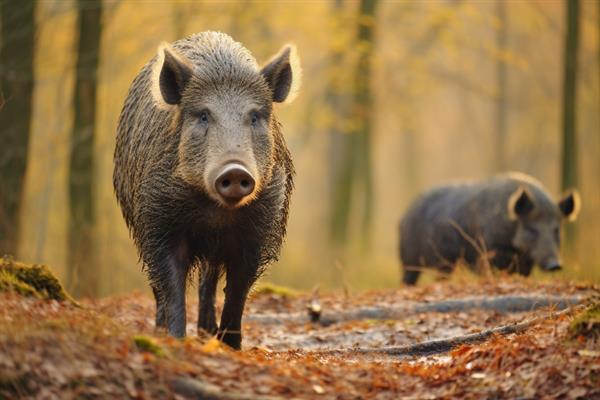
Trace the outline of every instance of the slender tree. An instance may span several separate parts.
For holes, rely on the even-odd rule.
[[[0,253],[16,253],[19,230],[19,213],[24,185],[31,120],[34,79],[34,44],[35,22],[34,16],[35,4],[34,0],[0,0],[0,151]]]
[[[576,108],[577,92],[577,62],[579,43],[579,9],[580,5],[579,0],[567,0],[566,5],[566,32],[564,56],[563,102],[562,163],[562,170],[561,186],[564,191],[574,187],[578,184],[577,154]]]
[[[347,44],[343,39],[344,35],[343,16],[344,0],[336,0],[332,3],[331,16],[332,25],[328,71],[329,75],[325,95],[327,111],[330,117],[329,132],[329,149],[328,156],[330,176],[329,175],[330,199],[329,211],[330,219],[330,233],[334,244],[338,245],[342,243],[346,234],[346,221],[348,217],[350,202],[349,194],[352,180],[347,170],[349,167],[347,159],[343,159],[348,147],[349,135],[345,128],[347,116],[343,77],[344,48]]]
[[[576,88],[577,84],[577,64],[579,41],[579,0],[566,0],[566,31],[564,57],[563,104],[562,160],[561,173],[561,187],[563,191],[576,187],[578,183],[576,112],[577,92]],[[577,234],[575,224],[569,224],[566,229],[566,241],[565,246],[567,254],[573,254],[575,239]]]
[[[71,138],[71,151],[69,173],[69,198],[70,202],[69,245],[68,265],[69,269],[70,286],[76,296],[92,296],[97,294],[98,284],[93,252],[93,234],[95,225],[93,188],[94,168],[93,150],[95,131],[97,75],[99,60],[101,29],[102,1],[79,0],[77,4],[79,40],[77,51],[77,60],[74,102],[74,120]]]
[[[415,82],[411,79],[405,79],[401,87],[394,90],[402,94],[402,106],[399,111],[403,127],[402,135],[403,139],[402,150],[402,167],[404,172],[405,188],[409,191],[415,192],[420,188],[422,153],[419,132],[419,122],[416,115],[420,105]],[[439,39],[449,27],[463,0],[447,0],[447,11],[444,18],[437,18],[419,38],[411,43],[403,60],[399,66],[393,66],[397,70],[411,70],[410,64],[417,61],[426,59],[430,51],[439,44]],[[456,83],[459,80],[452,76],[452,81]]]
[[[495,156],[494,171],[503,171],[507,166],[507,149],[506,147],[507,135],[507,67],[505,62],[502,57],[498,57],[496,61],[496,88],[497,86],[496,101],[495,130],[495,147],[494,152]],[[496,0],[496,12],[499,24],[496,34],[496,46],[498,51],[503,52],[507,49],[507,2],[504,0]]]
[[[350,135],[344,139],[340,149],[342,153],[340,163],[339,174],[334,194],[335,211],[333,215],[332,234],[334,242],[342,243],[346,240],[348,232],[348,225],[352,208],[352,197],[359,194],[362,198],[362,207],[360,214],[364,243],[368,242],[371,221],[372,217],[373,191],[371,161],[371,142],[373,122],[373,97],[371,92],[372,62],[374,45],[375,19],[377,0],[361,0],[359,7],[357,36],[355,45],[358,57],[353,77],[353,87],[351,113],[352,117]]]
[[[359,119],[353,124],[355,128],[354,149],[361,186],[359,190],[363,197],[362,202],[363,209],[361,214],[362,218],[361,225],[364,240],[368,243],[372,219],[373,197],[372,161],[371,159],[372,137],[374,118],[374,102],[371,88],[373,59],[375,43],[376,12],[377,0],[361,0],[357,43],[359,55],[354,81],[354,114]]]

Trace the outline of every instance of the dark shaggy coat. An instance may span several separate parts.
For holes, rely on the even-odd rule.
[[[117,198],[146,270],[157,301],[157,326],[167,326],[172,335],[181,336],[185,334],[185,285],[188,272],[194,267],[201,267],[199,327],[214,333],[217,329],[214,307],[215,292],[218,278],[224,273],[227,277],[226,300],[218,335],[235,348],[240,346],[241,315],[248,290],[268,264],[277,259],[286,231],[290,196],[292,191],[294,170],[290,154],[275,116],[269,116],[268,125],[270,146],[255,145],[254,153],[261,175],[262,186],[253,201],[242,207],[231,209],[224,207],[208,195],[201,185],[187,179],[182,172],[187,166],[181,155],[181,140],[186,109],[183,105],[195,99],[185,91],[180,106],[167,107],[157,100],[155,74],[159,57],[155,57],[141,71],[133,81],[119,120],[116,143],[113,180]],[[243,47],[223,34],[209,32],[190,36],[171,45],[174,51],[187,59],[195,75],[193,83],[202,94],[208,91],[224,91],[233,96],[251,91],[265,106],[266,112],[271,113],[272,89],[258,71],[254,59]],[[211,148],[194,149],[197,165],[202,165]]]

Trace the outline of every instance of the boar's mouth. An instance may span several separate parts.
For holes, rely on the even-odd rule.
[[[243,200],[249,199],[255,191],[256,185],[255,179],[245,166],[238,162],[229,162],[220,170],[215,181],[214,187],[223,204],[229,207],[235,208],[247,203]]]

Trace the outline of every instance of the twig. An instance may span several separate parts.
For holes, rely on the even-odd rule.
[[[455,228],[460,235],[465,240],[474,248],[479,255],[479,259],[482,260],[485,270],[486,276],[489,278],[491,275],[492,268],[490,262],[490,256],[486,246],[485,242],[481,236],[478,241],[467,233],[457,222],[453,220],[449,220],[450,225]],[[481,271],[481,267],[477,269]]]
[[[497,327],[472,334],[465,335],[444,339],[432,340],[405,346],[374,348],[359,348],[343,350],[331,350],[314,352],[323,355],[360,354],[368,355],[397,356],[405,357],[412,356],[425,356],[439,354],[447,352],[461,345],[466,344],[480,343],[485,341],[495,335],[507,335],[522,332],[534,325],[546,320],[555,319],[559,317],[570,313],[583,306],[575,306],[559,311],[549,313],[545,315],[536,317],[517,323]]]

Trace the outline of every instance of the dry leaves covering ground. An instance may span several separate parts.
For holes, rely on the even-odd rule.
[[[0,298],[0,398],[128,398],[145,399],[194,397],[239,399],[280,398],[334,399],[467,398],[600,398],[600,345],[597,337],[573,336],[567,330],[573,315],[568,314],[536,324],[522,334],[494,337],[484,343],[459,346],[449,353],[420,357],[407,357],[361,354],[352,349],[405,345],[431,339],[462,335],[544,314],[547,310],[502,314],[494,311],[474,310],[447,313],[431,312],[409,314],[390,320],[350,320],[324,326],[304,321],[285,319],[286,315],[304,313],[312,295],[256,294],[248,303],[244,333],[244,351],[236,352],[228,350],[206,336],[197,336],[195,330],[195,304],[189,304],[188,339],[176,340],[153,330],[154,304],[149,296],[137,294],[83,302],[80,307],[55,301],[30,299],[3,293]],[[419,288],[351,295],[332,294],[322,295],[319,302],[324,311],[334,314],[338,311],[403,304],[419,304],[454,298],[526,294],[578,296],[584,298],[596,295],[594,287],[564,283],[538,283],[521,279],[503,279],[495,282],[439,283]],[[268,323],[261,322],[260,315],[276,316]],[[326,352],[333,349],[344,351],[336,353]]]

